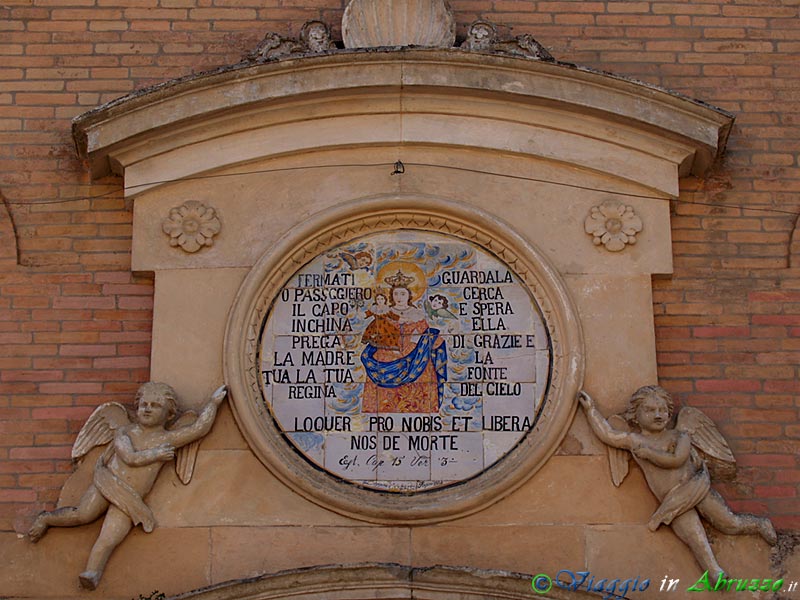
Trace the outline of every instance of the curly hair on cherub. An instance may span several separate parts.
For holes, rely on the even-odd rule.
[[[632,394],[625,412],[624,417],[627,422],[638,427],[639,424],[636,418],[637,411],[644,400],[649,397],[655,397],[664,401],[667,406],[670,420],[674,413],[674,401],[669,393],[663,387],[656,385],[647,385],[639,388]]]

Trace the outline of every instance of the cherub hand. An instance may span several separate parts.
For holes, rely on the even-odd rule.
[[[175,458],[175,447],[170,444],[165,443],[158,446],[153,449],[155,454],[155,461],[167,462]]]
[[[213,393],[211,397],[211,401],[218,407],[227,396],[227,387],[223,384]]]
[[[589,411],[588,410],[595,407],[594,401],[585,391],[581,390],[578,394],[578,400],[585,410]]]

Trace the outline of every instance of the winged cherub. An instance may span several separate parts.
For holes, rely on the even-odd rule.
[[[215,419],[218,407],[228,394],[224,385],[216,390],[199,414],[188,411],[172,422],[177,413],[176,393],[170,386],[163,383],[149,382],[142,385],[136,393],[135,418],[131,420],[125,407],[115,402],[104,403],[95,410],[81,429],[72,448],[72,459],[82,458],[95,446],[108,445],[95,464],[93,480],[77,505],[39,513],[29,531],[31,542],[38,542],[51,526],[72,527],[92,522],[106,513],[101,531],[90,553],[85,570],[78,578],[85,589],[95,589],[111,554],[134,526],[141,524],[145,532],[151,532],[156,524],[153,513],[142,499],[150,492],[163,465],[174,459],[176,471],[182,483],[188,484],[192,476],[200,439],[208,433]]]
[[[735,461],[728,445],[711,420],[697,408],[685,407],[678,413],[674,428],[669,427],[674,410],[674,404],[668,392],[659,386],[644,386],[634,392],[624,415],[614,415],[607,420],[598,411],[592,398],[582,390],[578,398],[596,435],[607,445],[613,483],[618,487],[628,473],[630,451],[643,472],[649,487],[661,504],[648,521],[648,528],[654,532],[661,524],[670,525],[675,533],[691,550],[697,561],[715,580],[724,573],[717,562],[699,516],[725,534],[760,534],[771,546],[777,543],[776,531],[768,518],[732,512],[721,495],[710,487],[709,465],[733,469]]]

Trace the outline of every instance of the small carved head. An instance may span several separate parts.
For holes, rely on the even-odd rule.
[[[324,52],[330,49],[330,33],[327,25],[321,21],[313,20],[305,23],[302,28],[300,34],[300,41],[312,52]]]
[[[497,34],[496,27],[491,22],[482,20],[476,20],[470,26],[467,37],[468,46],[472,50],[485,50],[490,49],[491,45],[497,41]]]
[[[139,387],[135,399],[134,405],[139,423],[150,426],[157,425],[163,425],[175,417],[177,413],[177,396],[173,388],[167,384],[155,382],[148,382]]]
[[[629,401],[624,417],[630,423],[643,429],[659,431],[666,428],[674,413],[674,402],[670,394],[662,387],[655,385],[641,387],[634,392]]]

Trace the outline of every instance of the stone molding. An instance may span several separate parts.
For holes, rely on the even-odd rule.
[[[417,567],[383,563],[364,563],[352,565],[327,565],[288,570],[249,579],[228,582],[174,596],[169,600],[278,600],[290,598],[294,600],[412,600],[530,600],[536,598],[547,600],[572,600],[595,599],[600,596],[588,592],[563,590],[555,586],[546,594],[535,594],[531,589],[531,575],[501,571],[449,566]]]
[[[266,157],[304,152],[311,148],[427,144],[472,147],[538,157],[574,165],[630,180],[669,195],[677,195],[677,176],[703,173],[722,151],[733,119],[729,114],[656,87],[572,65],[507,56],[469,53],[458,49],[403,48],[340,52],[256,65],[243,64],[166,83],[120,99],[76,118],[73,128],[80,154],[88,158],[93,174],[124,173],[129,196],[167,182]],[[448,137],[431,137],[429,118],[450,122]],[[304,122],[318,132],[317,137],[304,132]],[[646,166],[632,170],[631,165],[644,162]],[[490,130],[500,132],[490,137],[482,133]]]
[[[571,423],[576,407],[576,394],[583,380],[583,336],[577,312],[564,283],[544,255],[502,223],[482,211],[441,200],[384,197],[350,203],[319,213],[283,237],[257,262],[241,286],[229,316],[225,337],[224,362],[225,380],[231,388],[231,405],[238,425],[254,453],[276,477],[292,489],[321,506],[353,518],[380,523],[405,524],[429,523],[457,518],[483,509],[525,483],[555,451]],[[463,484],[406,496],[362,489],[320,471],[300,456],[283,437],[264,404],[258,386],[259,369],[257,360],[260,329],[274,298],[289,277],[313,257],[337,245],[370,233],[400,229],[412,229],[449,234],[477,245],[498,257],[516,272],[541,309],[550,338],[553,361],[544,407],[532,431],[498,463]]]

